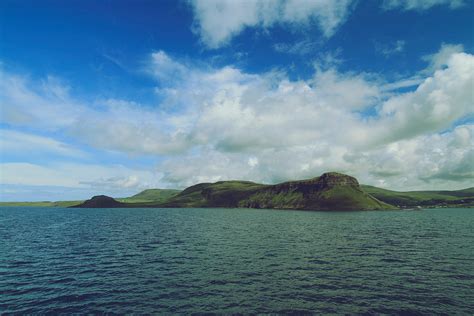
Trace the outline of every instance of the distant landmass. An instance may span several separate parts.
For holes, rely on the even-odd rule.
[[[399,192],[366,185],[361,185],[363,190],[372,196],[386,203],[402,208],[419,206],[424,207],[474,207],[474,187],[460,190],[420,191]]]
[[[383,202],[364,192],[355,178],[347,175],[336,173],[326,173],[318,177],[306,180],[286,182],[274,185],[266,185],[243,181],[225,181],[214,183],[204,183],[191,186],[162,204],[162,207],[228,207],[286,209],[319,210],[364,210],[387,209],[394,207]]]
[[[114,198],[102,195],[98,195],[86,201],[30,202],[2,202],[0,206],[26,206],[59,207],[98,208],[118,208],[149,207],[172,208],[203,208],[207,207],[240,208],[294,209],[305,210],[381,210],[405,208],[474,207],[474,187],[462,190],[424,191],[399,192],[366,185],[359,185],[356,178],[340,173],[330,172],[311,179],[285,182],[273,185],[260,184],[248,181],[221,181],[214,183],[202,183],[194,185],[183,190],[165,189],[149,189],[127,198]]]
[[[365,185],[359,185],[356,178],[343,174],[330,172],[311,179],[296,181],[291,181],[273,185],[260,184],[248,181],[222,181],[214,183],[202,183],[191,186],[182,191],[153,189],[144,191],[129,198],[113,200],[107,197],[95,197],[75,207],[147,207],[180,208],[218,207],[229,208],[258,208],[281,209],[318,210],[379,210],[403,208],[430,207],[474,207],[474,188],[455,191],[424,191],[402,192],[392,191]],[[102,203],[98,203],[97,199],[102,199]]]

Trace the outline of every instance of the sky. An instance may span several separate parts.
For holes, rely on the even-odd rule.
[[[267,183],[316,177],[327,171],[338,171],[354,176],[362,183],[397,190],[458,189],[474,186],[474,1],[464,0],[191,0],[187,1],[107,0],[38,1],[2,0],[0,6],[0,201],[31,201],[85,199],[98,194],[124,198],[148,188],[183,188],[197,183],[236,179]]]

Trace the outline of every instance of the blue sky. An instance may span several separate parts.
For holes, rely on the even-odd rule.
[[[0,5],[0,53],[1,157],[0,182],[3,200],[54,200],[84,198],[100,193],[123,197],[149,187],[183,187],[199,182],[232,179],[245,179],[268,183],[316,176],[330,169],[355,175],[362,182],[394,189],[423,189],[472,187],[474,175],[473,158],[473,2],[458,0],[416,0],[338,1],[321,0],[237,1],[130,1],[2,1]]]

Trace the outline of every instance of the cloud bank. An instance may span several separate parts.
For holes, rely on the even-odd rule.
[[[1,121],[12,129],[24,127],[60,133],[99,150],[160,157],[155,170],[145,173],[135,170],[122,170],[118,178],[111,172],[76,174],[64,184],[54,171],[47,184],[132,187],[145,179],[152,185],[182,187],[200,182],[230,179],[246,179],[271,183],[292,179],[313,177],[329,170],[345,172],[358,177],[362,182],[397,189],[465,187],[472,184],[474,173],[472,162],[473,154],[473,116],[474,56],[454,49],[446,56],[444,45],[438,53],[426,58],[428,65],[423,77],[408,82],[415,87],[412,91],[402,93],[395,90],[401,83],[387,83],[370,74],[341,72],[336,68],[316,68],[311,79],[291,81],[283,71],[272,71],[262,74],[249,74],[232,65],[220,68],[185,63],[161,51],[150,54],[147,71],[156,81],[156,92],[161,101],[160,106],[152,107],[122,100],[97,100],[89,104],[70,95],[70,88],[49,78],[37,83],[19,75],[3,72],[0,87],[2,110]],[[14,140],[29,146],[34,142],[45,144],[61,155],[68,155],[72,149],[57,142],[28,137],[13,131],[7,131],[9,147]],[[2,168],[9,177],[1,176],[4,183],[12,181],[17,170],[27,170],[46,178],[45,166],[22,166],[5,164]]]

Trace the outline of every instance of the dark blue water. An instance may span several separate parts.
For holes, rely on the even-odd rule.
[[[142,313],[267,313],[314,312],[319,313],[472,314],[474,307],[474,209],[454,209],[410,211],[349,212],[305,212],[295,211],[215,209],[71,209],[49,208],[1,208],[0,213],[0,312],[9,313]]]

